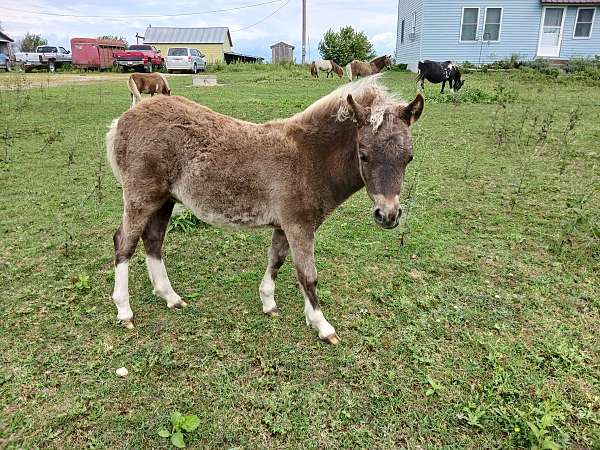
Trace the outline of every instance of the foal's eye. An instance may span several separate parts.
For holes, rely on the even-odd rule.
[[[359,159],[363,162],[368,162],[369,159],[368,158],[367,154],[361,151],[359,151]]]

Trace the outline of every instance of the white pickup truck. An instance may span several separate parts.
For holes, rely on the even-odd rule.
[[[37,47],[35,52],[19,52],[15,53],[15,59],[16,63],[22,65],[26,71],[30,71],[34,68],[46,67],[49,72],[54,72],[57,68],[66,63],[71,63],[72,57],[69,51],[60,46],[43,45]]]

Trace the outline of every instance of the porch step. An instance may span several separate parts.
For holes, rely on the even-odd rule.
[[[546,58],[548,61],[551,67],[560,68],[565,68],[568,64],[568,59],[550,58]]]

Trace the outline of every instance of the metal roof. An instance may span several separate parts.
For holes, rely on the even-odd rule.
[[[228,27],[187,28],[163,27],[148,27],[145,32],[144,43],[149,44],[184,43],[202,43],[204,44],[225,43],[228,39],[231,46],[232,43]]]
[[[14,40],[4,33],[0,31],[0,42],[14,42]]]
[[[569,5],[600,5],[600,0],[541,0],[542,5],[543,4],[548,4]]]
[[[269,47],[272,49],[274,47],[282,46],[294,49],[296,48],[292,45],[286,43],[282,41],[279,42],[274,44]]]

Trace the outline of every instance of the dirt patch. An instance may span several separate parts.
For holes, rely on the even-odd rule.
[[[112,73],[90,74],[38,73],[11,72],[7,74],[4,73],[0,75],[0,90],[11,90],[24,89],[47,88],[75,84],[87,84],[107,82],[120,82],[125,83],[131,73]],[[175,75],[164,75],[170,77]]]

